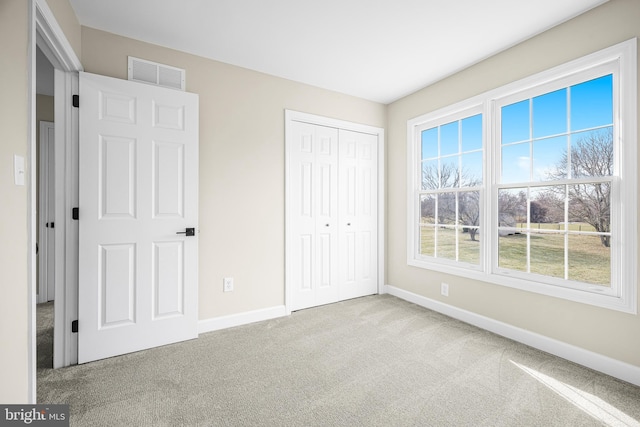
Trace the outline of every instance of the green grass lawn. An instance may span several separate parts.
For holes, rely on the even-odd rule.
[[[598,236],[576,235],[568,235],[568,279],[597,285],[610,286],[610,249],[603,246]],[[536,228],[532,227],[530,242],[530,272],[565,279],[565,236],[561,234],[536,233]],[[499,267],[526,272],[527,246],[527,236],[523,233],[499,237]],[[429,227],[421,227],[421,255],[435,256],[435,233],[438,232],[438,245],[437,250],[438,258],[455,259],[455,230]],[[470,240],[470,234],[459,232],[459,260],[478,265],[480,258],[480,234],[476,234],[476,241]],[[570,224],[570,230],[594,231],[591,226],[584,224]],[[541,229],[553,230],[557,224],[541,224]]]

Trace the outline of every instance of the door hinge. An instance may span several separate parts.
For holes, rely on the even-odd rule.
[[[54,222],[49,223],[50,225],[49,226],[50,228],[54,228]]]
[[[73,107],[78,108],[79,108],[79,95],[73,95],[72,98],[72,103]]]
[[[72,209],[72,219],[75,220],[79,220],[79,208],[77,207],[73,208]]]
[[[78,331],[78,320],[74,320],[73,322],[72,320],[72,333],[77,333]]]

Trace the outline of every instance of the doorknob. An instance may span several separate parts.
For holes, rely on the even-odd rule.
[[[176,232],[176,234],[184,234],[187,236],[195,236],[195,228],[185,228],[185,231],[180,232]]]

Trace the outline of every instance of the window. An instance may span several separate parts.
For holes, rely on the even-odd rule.
[[[443,260],[452,260],[479,266],[480,258],[479,232],[480,228],[480,192],[483,182],[482,141],[482,113],[468,116],[452,121],[420,130],[421,143],[419,204],[420,210],[420,242],[418,250],[420,254]]]
[[[636,39],[435,112],[410,120],[408,124],[409,193],[408,264],[633,313],[636,309],[637,216],[636,211]]]

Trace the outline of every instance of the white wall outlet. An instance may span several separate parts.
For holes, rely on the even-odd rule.
[[[231,277],[227,277],[223,279],[223,291],[226,292],[230,292],[234,290],[234,279]]]
[[[449,286],[448,284],[443,282],[442,284],[441,282],[441,294],[444,296],[449,296]]]

